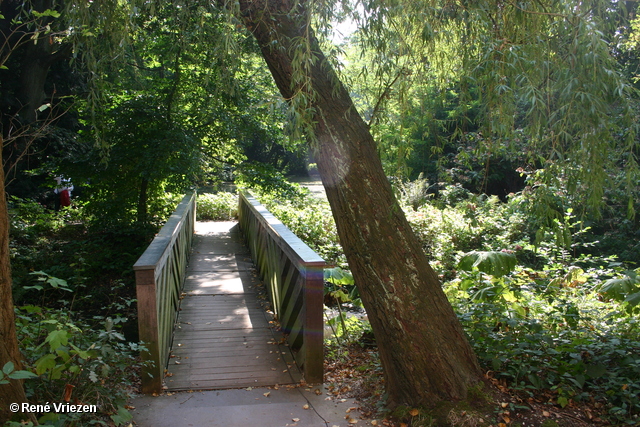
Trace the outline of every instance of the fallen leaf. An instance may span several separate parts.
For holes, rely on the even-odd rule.
[[[300,420],[299,418],[292,418],[292,421],[297,422],[301,421]]]
[[[263,393],[264,398],[265,397],[269,397],[270,396],[270,392],[265,392],[267,393]]]
[[[543,411],[542,414],[545,417],[550,417],[550,413],[547,411]]]
[[[75,386],[70,384],[66,384],[64,392],[64,395],[63,399],[65,402],[69,402],[71,399],[72,392],[75,387]]]
[[[308,410],[310,408],[309,404],[305,404],[303,407],[303,409]]]
[[[410,415],[415,417],[416,416],[419,414],[419,410],[414,408],[415,409],[412,409],[409,413]]]
[[[376,420],[372,420],[371,423],[372,426],[376,426],[378,425],[378,421]]]

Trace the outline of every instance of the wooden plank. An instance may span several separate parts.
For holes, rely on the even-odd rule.
[[[225,254],[194,253],[189,262],[189,272],[233,272],[242,270],[245,271],[249,270],[253,264],[251,258],[245,255]]]
[[[208,272],[197,272],[193,273],[189,271],[182,291],[190,295],[241,294],[255,292],[260,283],[258,279],[248,272],[236,271]]]

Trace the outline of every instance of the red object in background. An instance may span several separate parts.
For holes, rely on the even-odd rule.
[[[70,202],[70,194],[69,190],[65,189],[61,190],[59,194],[60,198],[60,206],[68,207],[71,203]]]

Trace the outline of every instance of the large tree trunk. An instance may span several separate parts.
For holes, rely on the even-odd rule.
[[[10,269],[9,244],[9,226],[7,204],[4,188],[4,173],[0,168],[0,370],[8,362],[13,362],[16,370],[22,369],[22,358],[18,346],[15,327],[14,308],[12,294],[12,285]],[[23,386],[21,380],[10,380],[9,384],[0,385],[0,425],[17,414],[10,411],[9,404],[27,402]],[[0,165],[2,162],[2,152],[0,148]],[[0,147],[2,147],[3,139],[0,135]]]
[[[294,0],[240,0],[240,12],[244,23],[257,39],[263,55],[283,96],[287,99],[293,98],[297,90],[306,90],[297,82],[291,82],[297,70],[292,58],[301,47],[299,43],[310,35],[313,60],[308,62],[312,101],[315,140],[314,145],[315,157],[336,223],[339,236],[375,334],[384,371],[386,387],[392,404],[429,405],[441,400],[465,399],[469,387],[480,380],[480,371],[475,355],[448,300],[419,243],[396,200],[382,167],[375,143],[366,124],[358,114],[347,91],[321,52],[311,31],[299,17],[304,15],[302,8],[292,10]]]
[[[52,34],[40,34],[37,39],[37,43],[28,42],[24,47],[24,57],[21,67],[21,88],[19,96],[22,107],[20,114],[25,124],[29,124],[36,121],[39,107],[44,103],[46,96],[44,89],[48,72],[52,64],[60,55],[54,54],[54,47],[57,47]],[[32,2],[33,9],[39,12],[43,12],[48,9],[53,9],[53,2],[50,0],[37,0]],[[47,22],[39,22],[36,24],[45,25]]]

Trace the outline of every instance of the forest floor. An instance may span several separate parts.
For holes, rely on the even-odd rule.
[[[571,402],[563,408],[553,403],[558,397],[551,392],[540,392],[531,396],[524,396],[509,388],[507,384],[493,378],[491,372],[486,373],[484,390],[474,394],[473,402],[439,405],[434,408],[418,408],[402,407],[390,412],[384,408],[384,381],[376,348],[364,348],[358,344],[354,344],[331,352],[325,362],[325,386],[336,399],[355,398],[360,404],[359,410],[363,417],[374,420],[372,424],[389,427],[450,426],[463,427],[563,427],[608,426],[615,425],[608,422],[604,417],[605,409],[601,402]]]

